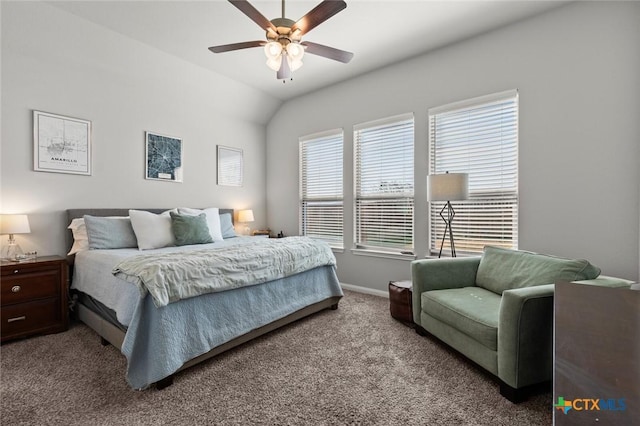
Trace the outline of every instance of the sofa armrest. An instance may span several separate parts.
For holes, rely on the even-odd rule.
[[[413,261],[411,265],[412,277],[412,299],[414,322],[420,325],[421,299],[421,295],[424,291],[475,286],[476,273],[480,262],[480,257],[465,257],[463,258],[431,259],[424,259]]]
[[[532,384],[552,380],[553,354],[553,334],[554,284],[547,284],[538,286],[507,290],[503,292],[500,306],[498,332],[498,375],[501,380],[513,388],[519,388]]]
[[[586,280],[571,281],[576,284],[593,285],[615,288],[629,288],[633,282],[628,280],[619,278],[601,275],[594,279]]]

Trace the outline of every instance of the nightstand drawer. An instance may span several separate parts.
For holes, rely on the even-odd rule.
[[[57,270],[60,266],[59,261],[55,262],[49,261],[39,261],[40,257],[37,260],[29,262],[27,261],[20,263],[3,264],[1,269],[2,279],[4,279],[10,276],[15,276],[23,274],[45,271]],[[49,257],[44,258],[49,260]]]
[[[3,339],[23,334],[24,332],[34,333],[46,331],[64,330],[64,324],[61,317],[60,303],[60,299],[45,299],[27,303],[11,305],[2,307],[1,318],[2,335]]]
[[[0,284],[1,290],[2,305],[5,305],[49,297],[53,297],[58,295],[60,291],[60,274],[59,270],[49,268],[48,270],[38,271],[32,271],[10,275],[4,275]]]

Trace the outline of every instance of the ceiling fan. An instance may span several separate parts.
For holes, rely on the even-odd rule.
[[[305,52],[324,57],[344,63],[348,63],[353,57],[353,53],[341,50],[324,45],[301,40],[304,35],[348,6],[343,0],[324,0],[296,22],[285,17],[285,0],[282,0],[282,17],[268,20],[246,0],[227,0],[266,31],[266,41],[259,40],[209,47],[210,52],[219,53],[249,48],[264,46],[268,66],[277,72],[277,79],[285,80],[291,77],[291,73],[302,66],[302,58]]]

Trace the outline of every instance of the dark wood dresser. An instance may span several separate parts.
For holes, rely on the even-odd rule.
[[[630,288],[612,288],[563,282],[557,282],[555,288],[554,398],[554,426],[609,425],[640,425],[640,290],[634,285]]]
[[[68,266],[66,260],[57,256],[45,256],[32,260],[21,262],[1,261],[1,323],[0,328],[1,342],[37,334],[55,333],[67,330],[69,322],[68,309]]]

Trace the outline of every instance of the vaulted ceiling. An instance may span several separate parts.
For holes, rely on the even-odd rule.
[[[562,5],[565,1],[534,1],[504,0],[499,1],[363,0],[346,0],[347,8],[309,32],[303,39],[352,52],[356,55],[350,63],[344,64],[321,57],[308,54],[303,58],[304,66],[293,74],[293,81],[282,82],[276,79],[275,72],[265,66],[266,59],[262,48],[256,48],[218,54],[211,53],[207,48],[211,46],[238,42],[265,39],[265,32],[229,2],[222,0],[178,1],[52,1],[51,4],[109,29],[192,63],[249,85],[281,100],[292,98],[411,57],[491,30]],[[296,21],[321,1],[290,0],[285,3],[286,17]],[[250,1],[267,19],[281,17],[281,1]]]

